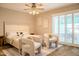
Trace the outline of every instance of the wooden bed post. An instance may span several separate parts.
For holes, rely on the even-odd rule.
[[[21,56],[22,54],[22,35],[20,39],[19,40],[19,44],[20,42],[19,47],[19,52]]]
[[[3,44],[4,46],[5,42],[5,21],[3,21],[3,33],[4,39],[3,42],[4,40]]]
[[[5,37],[5,21],[3,21],[3,34]]]

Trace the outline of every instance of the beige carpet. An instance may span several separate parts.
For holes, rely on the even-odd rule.
[[[9,49],[4,49],[2,50],[5,55],[8,56],[20,56],[20,55],[17,49],[15,48],[7,48]],[[35,56],[46,56],[53,52],[57,49],[63,46],[61,45],[60,44],[57,48],[51,47],[53,48],[45,49],[47,48],[42,48],[41,53],[40,53]]]
[[[58,49],[55,51],[49,54],[48,56],[79,56],[79,47],[70,46],[66,45],[64,45],[59,49]]]

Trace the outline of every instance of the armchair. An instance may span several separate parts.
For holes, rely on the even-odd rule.
[[[53,35],[45,33],[44,36],[44,42],[46,46],[46,48],[49,48],[53,42],[54,43],[56,48],[58,45],[59,39],[57,35]]]

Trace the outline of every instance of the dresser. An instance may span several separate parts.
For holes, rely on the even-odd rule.
[[[4,36],[0,36],[0,47],[2,47],[4,43]]]

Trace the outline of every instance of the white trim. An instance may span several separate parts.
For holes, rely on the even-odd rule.
[[[74,44],[74,16],[72,12],[72,44]]]
[[[79,44],[73,44],[69,43],[59,42],[59,44],[61,44],[70,46],[79,47]]]
[[[65,26],[65,37],[64,41],[66,42],[66,24],[67,26],[66,21],[66,15],[64,16]]]
[[[78,10],[75,10],[63,12],[60,13],[52,14],[52,16],[57,16],[69,14],[75,13],[79,12],[79,8]]]
[[[59,27],[60,25],[60,20],[59,22],[60,19],[58,15],[58,29],[59,29],[58,32],[58,37],[59,35],[60,27]]]

